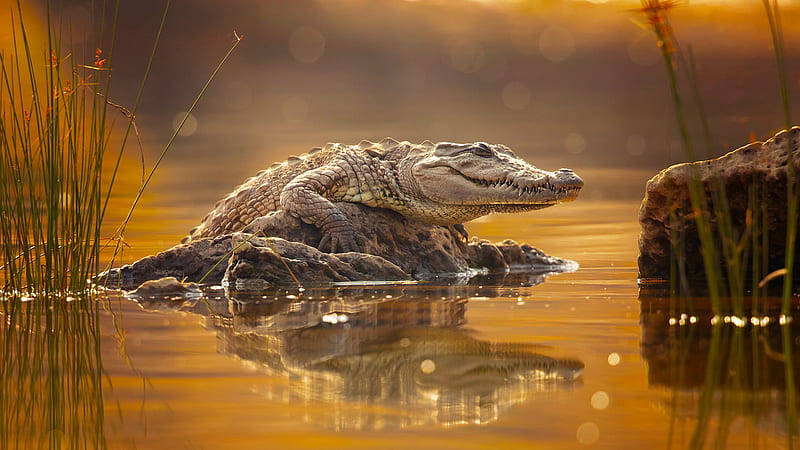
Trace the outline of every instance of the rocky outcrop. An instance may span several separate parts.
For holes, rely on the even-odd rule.
[[[790,130],[781,132],[765,142],[755,142],[715,159],[675,165],[664,170],[648,181],[645,196],[639,212],[640,229],[638,262],[640,278],[647,280],[668,280],[670,276],[670,259],[673,248],[680,248],[681,254],[679,269],[685,280],[698,283],[704,280],[704,269],[694,214],[689,201],[688,183],[695,172],[702,181],[706,200],[711,210],[706,215],[717,235],[720,212],[728,208],[732,226],[738,237],[745,231],[748,216],[752,217],[754,204],[757,208],[756,215],[767,220],[759,221],[759,230],[768,234],[768,247],[765,252],[768,256],[769,266],[764,272],[784,267],[787,199],[787,146],[792,149],[794,172],[800,176],[800,128],[795,127]],[[745,273],[752,273],[746,266]]]
[[[213,238],[197,239],[98,276],[101,282],[107,278],[107,285],[132,288],[147,280],[170,276],[187,281],[200,281],[207,272],[203,283],[220,283],[225,276],[230,286],[250,289],[276,285],[294,284],[292,273],[302,283],[342,281],[429,279],[444,274],[463,274],[482,269],[491,272],[523,271],[530,272],[550,272],[572,270],[576,266],[573,262],[549,256],[528,245],[520,245],[510,240],[497,244],[475,239],[468,243],[462,228],[427,225],[407,218],[395,212],[351,203],[336,205],[354,225],[364,252],[324,253],[315,248],[323,237],[318,229],[282,211],[273,212],[254,221],[240,233],[228,234]]]

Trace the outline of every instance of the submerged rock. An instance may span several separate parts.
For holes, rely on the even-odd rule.
[[[689,200],[688,183],[695,168],[702,181],[706,200],[715,213],[706,215],[717,235],[719,216],[716,212],[723,208],[723,203],[727,203],[733,229],[738,237],[746,228],[746,223],[753,204],[758,205],[757,215],[767,220],[760,220],[757,226],[768,235],[768,268],[764,268],[763,273],[784,267],[785,249],[787,197],[787,143],[792,150],[794,171],[800,176],[800,127],[794,127],[790,130],[781,132],[765,142],[755,142],[715,159],[675,165],[664,170],[648,181],[645,196],[639,212],[640,229],[638,266],[640,278],[647,280],[668,280],[670,276],[670,263],[673,244],[678,245],[681,250],[679,269],[685,280],[698,283],[704,280],[704,269],[695,220]],[[745,274],[751,274],[751,268],[745,267]],[[744,264],[751,262],[749,256]]]
[[[165,277],[160,279],[147,281],[143,283],[136,289],[128,294],[129,296],[145,298],[150,297],[173,297],[184,298],[196,296],[200,296],[202,293],[199,287],[196,283],[188,283],[179,281],[174,277]]]
[[[445,274],[462,274],[482,268],[491,272],[522,271],[560,271],[573,270],[576,263],[547,255],[535,248],[509,240],[497,244],[475,239],[468,243],[465,234],[460,228],[428,225],[412,220],[392,211],[368,207],[360,204],[344,203],[337,205],[354,225],[363,242],[363,252],[328,254],[315,249],[322,237],[318,229],[282,211],[273,212],[254,221],[241,232],[192,241],[97,276],[100,282],[106,279],[109,286],[134,287],[147,280],[169,276],[198,282],[207,273],[203,283],[220,283],[225,276],[230,286],[258,288],[268,285],[294,283],[289,267],[300,282],[428,279]]]

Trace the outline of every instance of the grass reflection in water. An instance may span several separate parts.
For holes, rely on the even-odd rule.
[[[781,349],[788,347],[798,349],[798,343],[791,338],[800,332],[797,323],[781,318],[781,298],[762,299],[762,312],[756,317],[712,314],[709,299],[696,299],[691,312],[679,313],[670,318],[669,299],[662,297],[641,294],[642,355],[648,365],[648,380],[651,386],[660,386],[669,389],[669,403],[663,406],[671,418],[668,430],[670,447],[685,448],[724,448],[732,433],[745,433],[752,448],[770,448],[769,436],[780,436],[796,445],[798,436],[787,436],[787,422],[793,415],[787,409],[785,371],[786,359]],[[800,368],[796,359],[788,359],[792,365],[791,372],[796,374]]]
[[[90,298],[65,298],[58,296],[45,296],[22,302],[17,299],[4,299],[2,305],[0,332],[0,448],[106,448],[104,433],[103,369],[100,354],[100,337],[98,317],[98,302]]]

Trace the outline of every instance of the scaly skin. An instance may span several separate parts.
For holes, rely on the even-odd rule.
[[[361,246],[348,219],[336,206],[335,202],[351,202],[393,210],[407,217],[433,225],[454,225],[495,212],[520,212],[539,209],[576,198],[584,182],[568,168],[553,172],[543,171],[516,157],[507,146],[482,143],[462,144],[424,142],[416,145],[387,138],[378,143],[363,141],[357,145],[329,144],[300,157],[293,157],[257,174],[220,201],[187,238],[191,240],[239,231],[255,219],[272,211],[283,210],[320,229],[323,233],[320,249],[332,251],[358,251]]]

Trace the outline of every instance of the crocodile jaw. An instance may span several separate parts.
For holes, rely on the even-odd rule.
[[[415,164],[412,169],[414,177],[424,195],[436,203],[450,205],[474,205],[491,206],[493,211],[502,212],[506,205],[511,212],[526,206],[536,209],[576,199],[583,184],[582,179],[571,170],[566,169],[550,172],[539,169],[514,156],[506,147],[492,146],[493,152],[492,157],[483,157],[463,151],[454,155],[434,155],[423,159]]]

